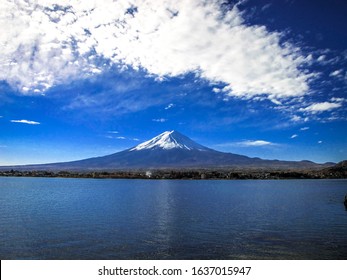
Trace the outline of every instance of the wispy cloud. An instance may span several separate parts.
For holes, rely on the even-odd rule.
[[[268,9],[272,6],[272,3],[270,3],[265,5],[260,9],[263,11],[267,10]]]
[[[294,134],[289,138],[293,139],[298,137],[298,135],[296,134]]]
[[[123,136],[122,136],[106,135],[105,137],[109,139],[124,140],[139,141],[139,139],[137,138],[131,138]]]
[[[274,145],[276,144],[268,141],[260,140],[246,140],[248,141],[239,142],[238,144],[242,146],[265,146]]]
[[[104,136],[109,139],[115,139],[122,140],[126,140],[127,138],[123,136],[117,136],[109,135]]]
[[[272,146],[278,146],[279,144],[263,140],[243,140],[245,141],[236,142],[232,142],[224,143],[216,145],[216,146],[221,147],[253,147]]]
[[[263,26],[247,24],[237,6],[228,11],[223,10],[220,5],[221,1],[183,0],[165,0],[156,2],[145,0],[132,3],[125,1],[60,1],[58,5],[42,0],[39,5],[24,1],[3,1],[0,10],[0,25],[4,29],[0,41],[2,48],[0,55],[1,67],[0,79],[4,80],[23,93],[41,93],[55,85],[65,83],[73,79],[84,78],[96,75],[109,68],[109,63],[101,63],[106,60],[116,65],[145,70],[160,80],[164,77],[173,77],[192,72],[198,76],[213,83],[224,84],[218,90],[230,96],[250,98],[259,95],[269,96],[274,101],[279,103],[278,99],[305,95],[309,89],[309,81],[313,76],[306,66],[313,58],[306,55],[296,46],[284,40],[283,34],[279,32],[271,32]]]
[[[16,123],[20,123],[32,125],[38,125],[41,123],[39,122],[28,120],[12,120],[9,122]]]
[[[297,115],[293,115],[291,118],[291,121],[295,122],[299,122],[302,121],[302,117],[301,117]]]
[[[315,113],[326,111],[329,111],[338,108],[339,108],[343,105],[341,103],[323,102],[319,103],[315,103],[305,108],[301,109],[301,111]]]
[[[164,118],[161,118],[157,119],[152,119],[153,122],[158,122],[163,123],[167,121],[168,120]]]
[[[302,131],[309,130],[311,128],[307,127],[303,127],[299,129]]]
[[[175,104],[171,103],[168,105],[163,109],[167,110],[175,106],[173,105]]]
[[[335,77],[343,77],[343,70],[341,69],[337,70],[336,70],[331,73],[330,76]]]
[[[66,110],[83,111],[88,114],[103,115],[103,114],[120,115],[142,111],[154,106],[162,106],[172,99],[174,95],[169,93],[164,95],[159,94],[150,90],[146,92],[141,92],[141,95],[137,90],[132,90],[128,92],[118,92],[111,86],[106,86],[96,93],[91,90],[85,89],[77,95],[72,92],[66,95],[64,99],[65,104],[62,109]],[[112,75],[113,80],[119,80],[123,78],[123,76],[116,75]],[[104,79],[99,80],[95,86],[104,86]],[[138,80],[142,78],[137,75],[132,75],[133,79]],[[128,76],[128,73],[124,74]]]
[[[334,102],[343,103],[341,102],[346,102],[347,100],[344,98],[338,97],[340,98],[334,97],[330,99],[330,101]]]

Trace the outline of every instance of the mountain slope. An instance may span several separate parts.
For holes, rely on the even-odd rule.
[[[71,162],[47,164],[19,166],[13,167],[19,170],[109,170],[114,169],[121,170],[140,169],[169,168],[173,169],[182,168],[250,168],[285,169],[296,169],[319,168],[324,166],[308,161],[295,162],[291,161],[265,160],[258,158],[252,158],[241,155],[221,152],[208,148],[197,143],[177,131],[167,131],[155,137],[132,148],[120,152],[105,156],[75,161]]]

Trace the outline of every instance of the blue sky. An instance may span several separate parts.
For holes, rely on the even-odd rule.
[[[177,130],[203,145],[222,151],[269,159],[328,161],[336,162],[347,159],[347,118],[346,109],[347,93],[347,2],[341,1],[276,0],[220,1],[183,0],[143,1],[72,1],[59,0],[15,1],[0,0],[0,66],[0,165],[59,162],[110,154],[134,146],[167,130]]]

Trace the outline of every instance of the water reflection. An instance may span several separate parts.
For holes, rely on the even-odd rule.
[[[175,203],[172,193],[172,189],[167,181],[159,181],[160,188],[155,188],[153,191],[153,202],[151,206],[153,214],[155,222],[150,230],[151,234],[148,238],[147,242],[151,242],[151,243],[156,245],[156,250],[160,251],[164,251],[168,249],[176,233],[175,233],[173,225],[174,221],[173,220],[174,215]]]

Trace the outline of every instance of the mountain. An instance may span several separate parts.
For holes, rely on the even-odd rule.
[[[145,169],[165,169],[198,168],[246,168],[269,169],[313,169],[331,166],[335,164],[320,165],[310,161],[303,161],[297,162],[291,161],[269,160],[265,160],[258,158],[252,158],[242,155],[220,152],[209,148],[199,144],[177,131],[167,131],[149,140],[129,149],[109,155],[70,162],[46,164],[5,167],[1,167],[2,170],[12,168],[18,170],[118,170]]]
[[[347,160],[343,160],[345,161],[342,161],[333,166],[326,168],[322,169],[322,171],[325,175],[326,174],[331,177],[332,175],[337,178],[347,178]]]
[[[195,142],[189,138],[180,133],[176,131],[167,131],[155,137],[148,141],[144,142],[133,148],[129,151],[134,151],[149,150],[158,149],[169,150],[174,149],[193,150],[206,151],[210,150],[210,149],[199,144]]]

